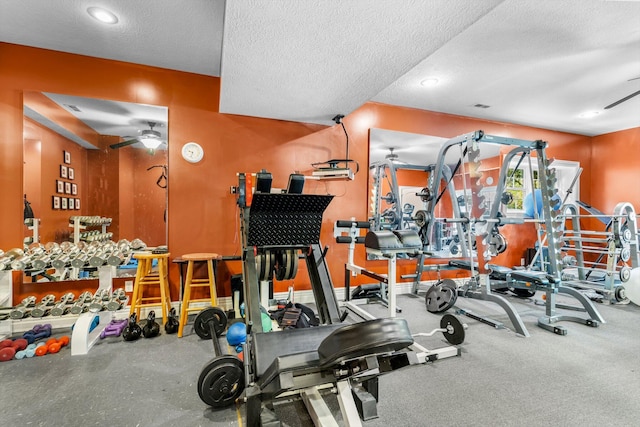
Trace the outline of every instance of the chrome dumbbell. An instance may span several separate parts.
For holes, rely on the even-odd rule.
[[[30,255],[26,254],[14,259],[11,263],[11,269],[16,270],[25,270],[29,269],[32,265],[33,259]]]
[[[75,298],[75,295],[70,292],[63,295],[50,311],[50,316],[61,316],[68,313]]]
[[[37,318],[42,317],[48,315],[51,309],[54,305],[56,300],[55,295],[49,294],[42,298],[42,299],[31,311],[31,316]]]
[[[126,294],[123,288],[118,288],[112,293],[111,298],[106,305],[107,310],[112,311],[116,311],[122,308],[123,305],[127,298]]]
[[[10,317],[13,319],[21,319],[27,316],[31,310],[35,306],[36,300],[36,296],[30,296],[23,299],[20,304],[14,307],[10,313]]]
[[[95,294],[93,299],[89,306],[89,311],[94,312],[98,312],[104,310],[108,301],[111,299],[111,294],[106,288]]]
[[[88,309],[89,305],[93,299],[93,296],[91,292],[83,292],[78,298],[72,305],[70,309],[70,314],[80,314],[86,312]]]

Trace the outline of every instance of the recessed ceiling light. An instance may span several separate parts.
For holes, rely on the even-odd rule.
[[[428,78],[426,79],[421,81],[420,84],[425,87],[431,87],[436,86],[439,82],[440,81],[436,78]]]
[[[588,111],[590,112],[585,112],[579,115],[578,117],[580,118],[584,118],[586,119],[595,117],[600,114],[600,111]]]
[[[111,12],[105,9],[98,7],[89,7],[86,12],[95,19],[101,22],[109,24],[114,24],[118,22],[118,17]]]

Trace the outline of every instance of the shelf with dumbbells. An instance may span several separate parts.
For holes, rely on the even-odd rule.
[[[107,228],[111,225],[113,219],[99,216],[71,216],[69,222],[69,227],[73,229],[73,243],[76,244],[81,241],[90,242],[97,241],[101,241],[105,242],[111,240],[113,233],[107,232]]]

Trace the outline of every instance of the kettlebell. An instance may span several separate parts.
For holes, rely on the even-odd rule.
[[[175,308],[171,308],[169,314],[167,321],[164,327],[167,334],[173,334],[177,332],[179,328],[179,322],[177,318]]]
[[[123,329],[122,336],[125,341],[134,341],[140,338],[141,333],[142,335],[142,330],[137,323],[137,316],[135,312],[130,316],[128,325]]]
[[[142,329],[142,333],[145,338],[152,338],[157,336],[160,332],[160,326],[155,320],[155,313],[153,310],[149,312],[146,323]]]

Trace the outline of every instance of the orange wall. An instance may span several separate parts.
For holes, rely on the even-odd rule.
[[[622,131],[594,137],[592,143],[592,163],[593,173],[591,183],[592,194],[591,205],[606,213],[612,213],[615,206],[618,202],[630,202],[636,210],[640,209],[640,127]]]
[[[39,91],[167,106],[169,110],[169,180],[168,243],[172,258],[188,252],[213,251],[226,255],[239,254],[237,209],[234,195],[229,194],[229,187],[237,184],[236,172],[255,172],[266,167],[274,176],[274,187],[286,187],[288,176],[293,171],[310,172],[310,164],[342,156],[345,150],[345,139],[341,128],[223,114],[218,113],[220,79],[175,71],[0,43],[0,133],[0,165],[3,208],[0,212],[0,222],[10,224],[22,221],[22,91]],[[352,182],[334,181],[312,181],[306,183],[305,192],[337,195],[325,213],[321,240],[331,247],[327,257],[335,286],[342,286],[344,262],[347,256],[347,246],[333,243],[333,224],[335,220],[353,217],[364,220],[368,215],[368,134],[371,127],[450,137],[480,129],[490,134],[527,139],[549,140],[549,156],[580,161],[585,170],[581,178],[582,199],[590,200],[589,187],[591,179],[591,138],[571,134],[372,103],[367,103],[344,119],[350,138],[350,156],[360,164],[360,171]],[[206,149],[203,161],[197,164],[186,163],[180,156],[181,146],[189,141],[196,141]],[[23,234],[3,229],[0,239],[0,248],[20,246]],[[364,248],[358,248],[356,262],[378,271],[386,269],[383,261],[365,261]],[[308,276],[302,267],[295,281],[296,289],[309,289]],[[173,298],[177,299],[178,280],[177,267],[172,264],[170,274]],[[238,262],[222,266],[225,276],[241,271]],[[414,262],[400,262],[399,273],[413,271]],[[218,285],[220,294],[229,295],[228,284],[223,279]],[[276,283],[276,291],[283,291],[291,282]]]

